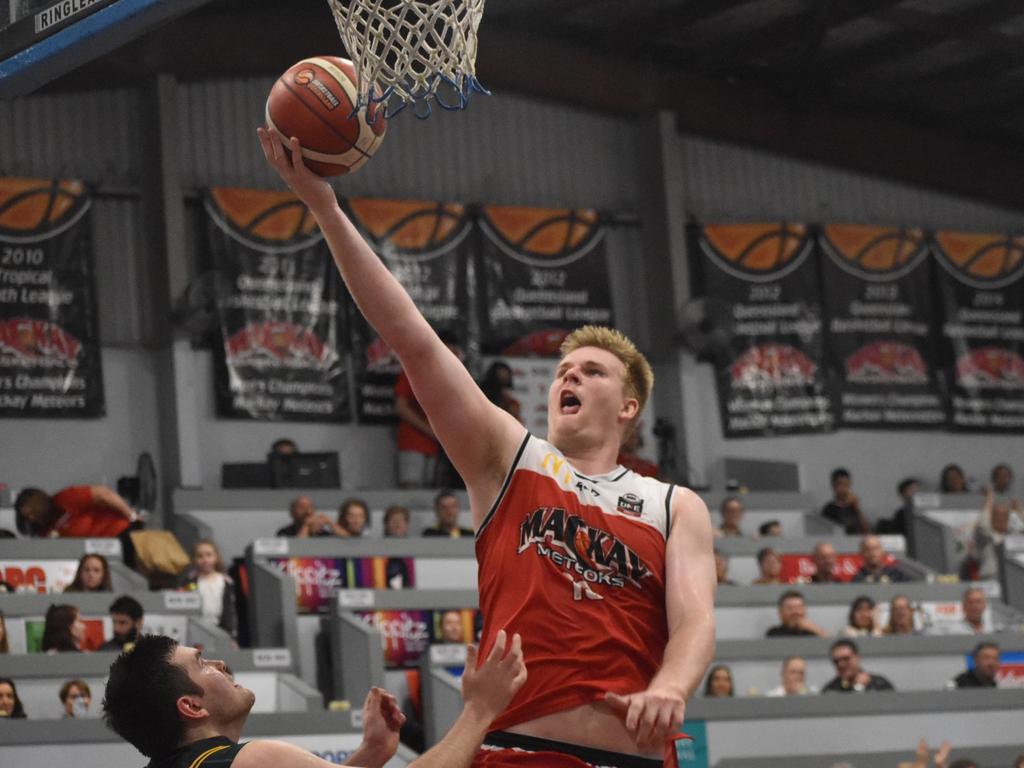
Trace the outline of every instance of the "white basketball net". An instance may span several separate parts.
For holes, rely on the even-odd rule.
[[[486,93],[475,77],[478,27],[483,14],[485,0],[328,0],[346,49],[353,62],[358,78],[360,108],[372,102],[383,102],[386,116],[392,116],[410,103],[418,117],[429,116],[432,101],[446,109],[463,109],[474,91]]]

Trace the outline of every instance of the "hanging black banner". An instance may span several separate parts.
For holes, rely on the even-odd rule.
[[[597,212],[591,210],[551,209],[489,206],[484,208],[482,219],[481,298],[483,303],[482,320],[482,349],[485,353],[513,356],[555,356],[565,336],[575,328],[588,324],[613,326],[614,322],[604,240],[604,230],[599,225]]]
[[[949,367],[947,374],[952,385],[951,412],[952,426],[962,430],[1024,432],[1024,268],[1024,237],[939,231],[935,237],[936,271],[944,309],[942,332]]]
[[[464,347],[469,337],[469,306],[467,273],[470,223],[463,205],[423,201],[401,201],[351,197],[344,202],[347,213],[388,268],[403,286],[432,327]],[[353,306],[351,321],[352,345],[354,350],[359,422],[364,423],[388,423],[394,420],[395,385],[401,368],[395,355]]]
[[[91,418],[105,415],[104,393],[99,340],[90,219],[91,200],[80,181],[0,178],[0,417]]]
[[[930,272],[929,247],[922,230],[853,225],[827,225],[820,234],[823,297],[827,318],[827,339],[825,359],[833,391],[838,394],[837,413],[838,424],[843,427],[913,429],[945,427],[947,419],[946,404],[940,390]]]
[[[720,351],[716,365],[721,417],[725,437],[769,436],[775,434],[829,431],[834,425],[834,415],[822,365],[822,315],[814,241],[805,225],[786,223],[711,225],[690,228],[691,252],[700,254],[707,296],[728,306],[731,322],[728,349]]]
[[[323,238],[307,208],[292,194],[244,189],[213,188],[206,201],[208,243],[219,278],[217,300],[223,342],[216,363],[216,399],[218,416],[258,420],[343,421],[349,419],[349,384],[341,342],[342,334],[341,284]]]

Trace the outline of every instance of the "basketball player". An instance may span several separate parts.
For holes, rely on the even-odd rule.
[[[616,464],[619,448],[635,424],[654,382],[649,364],[626,337],[609,329],[586,327],[569,336],[548,397],[549,439],[532,437],[513,416],[491,403],[422,317],[411,299],[342,213],[330,185],[304,167],[298,139],[289,141],[290,157],[277,135],[259,128],[260,142],[269,163],[315,215],[344,281],[364,316],[397,354],[434,431],[467,485],[476,532],[481,611],[486,619],[481,648],[486,652],[501,628],[522,633],[530,679],[495,725],[474,765],[613,766],[659,766],[683,721],[686,701],[699,684],[714,651],[713,595],[716,581],[710,520],[705,504],[691,491],[640,477]]]
[[[203,659],[200,649],[183,646],[165,636],[149,635],[141,638],[132,650],[121,654],[110,668],[103,705],[106,724],[150,759],[149,768],[330,768],[335,765],[287,742],[264,740],[237,743],[255,699],[253,692],[235,683],[223,662]],[[506,634],[500,633],[491,654],[478,666],[475,646],[467,648],[467,667],[462,684],[465,708],[443,740],[411,765],[426,768],[468,768],[493,718],[501,712],[526,678],[519,635],[513,637],[506,654]],[[352,766],[382,766],[396,753],[403,717],[393,696],[375,687],[368,694],[363,710],[363,743],[347,758]]]

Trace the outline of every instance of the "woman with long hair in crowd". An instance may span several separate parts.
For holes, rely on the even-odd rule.
[[[876,604],[872,598],[867,596],[859,596],[852,602],[848,615],[848,624],[840,632],[841,637],[851,637],[880,636],[883,632],[876,624],[875,612]]]
[[[107,592],[112,591],[111,575],[108,560],[101,554],[86,554],[81,557],[73,581],[65,588],[64,592]]]
[[[80,618],[78,608],[72,605],[55,605],[48,608],[45,618],[45,623],[42,641],[42,650],[47,653],[70,652],[81,651],[85,633],[85,625]]]
[[[890,600],[889,620],[883,632],[887,635],[909,635],[920,634],[915,625],[915,613],[914,608],[907,596],[897,595]]]
[[[16,688],[14,681],[9,678],[0,678],[0,718],[27,718],[26,714]]]
[[[719,664],[712,667],[707,676],[704,691],[704,697],[734,697],[734,685],[732,673],[728,666]]]

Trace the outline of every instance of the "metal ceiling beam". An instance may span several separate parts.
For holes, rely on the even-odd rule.
[[[893,9],[880,17],[898,26],[897,30],[859,48],[827,59],[822,64],[821,75],[829,79],[838,79],[855,72],[872,68],[885,61],[909,56],[935,46],[950,38],[968,38],[999,23],[1021,15],[1022,7],[1020,0],[989,0],[955,14],[941,15],[924,13],[909,9]]]

